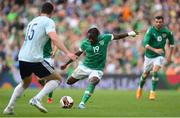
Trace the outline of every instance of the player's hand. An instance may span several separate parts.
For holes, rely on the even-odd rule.
[[[66,63],[64,66],[63,64],[60,68],[62,69],[60,70],[64,70],[67,66]]]
[[[51,58],[54,58],[56,53],[57,52],[52,51],[54,52],[51,52]]]
[[[155,49],[154,51],[158,54],[162,55],[164,53],[163,49]]]
[[[138,32],[136,31],[130,31],[129,33],[128,31],[128,36],[136,37],[134,36],[138,35]]]
[[[171,64],[171,57],[168,56],[166,60],[168,65],[170,62]]]
[[[74,61],[75,60],[77,59],[77,55],[76,55],[72,53],[67,53],[67,56]]]

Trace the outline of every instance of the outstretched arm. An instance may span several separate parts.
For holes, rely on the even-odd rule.
[[[128,36],[132,36],[135,37],[138,33],[134,31],[131,31],[131,32],[119,34],[113,34],[114,38],[113,40],[118,40],[124,38]]]
[[[69,64],[73,62],[73,60],[71,59],[63,65],[62,64],[61,68],[63,71]],[[78,57],[84,52],[81,51],[79,51],[74,54],[78,56]]]

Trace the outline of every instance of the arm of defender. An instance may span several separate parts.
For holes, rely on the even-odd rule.
[[[73,60],[71,59],[63,65],[61,66],[61,70],[64,70],[69,64],[73,62]],[[74,54],[78,56],[78,57],[84,52],[81,51],[79,51]]]
[[[128,36],[133,36],[134,38],[137,34],[138,36],[138,32],[134,31],[131,31],[131,32],[119,34],[113,34],[114,37],[113,40],[118,40],[124,38]]]
[[[59,40],[56,32],[49,32],[48,35],[51,39],[53,43],[54,44],[66,54],[67,54],[67,56],[73,60],[75,60],[77,58],[74,54],[69,52],[62,42],[63,41]]]

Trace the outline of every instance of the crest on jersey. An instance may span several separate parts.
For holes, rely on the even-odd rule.
[[[168,35],[166,33],[162,33],[162,37],[164,38]]]
[[[98,43],[100,43],[100,45],[104,45],[104,40],[102,40]]]
[[[158,36],[157,39],[157,41],[161,42],[162,41],[162,37],[160,36]]]

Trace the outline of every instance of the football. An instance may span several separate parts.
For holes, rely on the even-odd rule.
[[[67,96],[63,96],[60,100],[60,106],[63,108],[67,108],[67,109],[72,107],[74,102],[72,98],[73,97]]]

